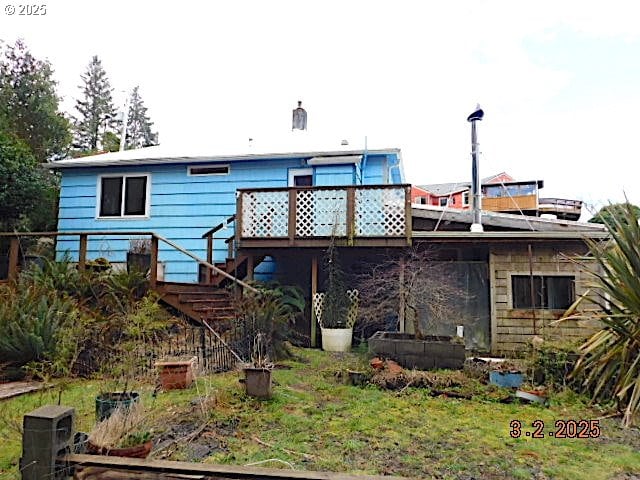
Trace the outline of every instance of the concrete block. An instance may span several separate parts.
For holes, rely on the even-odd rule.
[[[73,443],[75,416],[75,410],[69,407],[48,405],[37,409],[25,415],[23,419],[23,452],[20,464],[23,480],[60,479],[67,478],[68,474],[61,465],[56,465],[56,458],[70,452]]]

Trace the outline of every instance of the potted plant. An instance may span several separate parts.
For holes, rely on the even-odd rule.
[[[115,456],[134,458],[146,458],[149,454],[153,445],[150,432],[146,427],[146,412],[140,403],[128,408],[117,408],[110,417],[98,423],[88,437],[86,445],[86,451],[91,454]]]
[[[149,270],[151,266],[151,240],[147,238],[138,238],[130,240],[130,247],[127,253],[127,269],[129,272],[136,271],[142,272],[146,274]]]
[[[343,271],[341,267],[338,252],[332,240],[326,253],[324,265],[326,273],[325,292],[314,294],[313,305],[317,320],[321,328],[322,344],[323,349],[327,351],[345,352],[350,350],[353,336],[353,327],[356,321],[358,302],[358,290],[346,290]]]
[[[194,378],[195,363],[198,358],[194,356],[187,359],[183,358],[166,359],[155,363],[156,368],[158,369],[161,386],[164,390],[181,389],[187,388],[193,384]]]
[[[243,381],[247,395],[263,399],[271,398],[272,394],[272,376],[273,364],[269,361],[268,350],[269,348],[267,336],[263,333],[258,333],[255,338],[250,363],[243,366],[245,377]]]
[[[151,238],[134,238],[129,241],[129,250],[127,253],[127,271],[130,272],[135,271],[147,273],[151,267]]]
[[[153,295],[149,295],[127,307],[124,311],[112,316],[110,325],[113,330],[110,334],[112,343],[116,345],[112,355],[113,361],[107,362],[103,369],[105,376],[115,379],[115,385],[108,389],[103,390],[96,398],[96,416],[98,420],[103,420],[113,413],[118,407],[125,410],[134,406],[139,401],[139,394],[129,389],[136,375],[145,363],[144,350],[146,344],[154,341],[157,336],[167,328],[166,322],[161,317],[157,300]],[[119,388],[122,381],[124,386]]]

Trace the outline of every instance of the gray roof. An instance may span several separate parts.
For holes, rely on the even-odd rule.
[[[573,221],[503,213],[482,210],[482,225],[523,231],[540,232],[581,232],[588,235],[606,235],[607,230],[603,225]],[[412,214],[414,218],[421,218],[433,220],[440,222],[447,222],[467,224],[471,225],[473,218],[471,210],[450,209],[426,205],[420,205],[412,204]],[[443,230],[447,227],[442,224],[439,230]]]
[[[468,190],[471,186],[470,182],[453,182],[451,183],[445,183],[422,185],[418,185],[419,188],[423,189],[436,196],[442,196],[451,194],[466,190]]]

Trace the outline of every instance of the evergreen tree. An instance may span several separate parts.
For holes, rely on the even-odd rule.
[[[126,142],[126,149],[132,149],[156,145],[158,144],[157,138],[158,134],[152,132],[152,127],[153,123],[147,115],[147,110],[140,95],[138,85],[133,90],[130,99],[127,125]]]
[[[71,140],[71,135],[68,121],[58,109],[60,100],[55,91],[56,83],[52,78],[53,72],[49,61],[36,59],[29,51],[22,41],[18,40],[15,45],[1,48],[3,55],[0,59],[0,121],[0,128],[26,144],[37,161],[42,162],[60,157],[65,154]]]
[[[80,87],[82,91],[82,99],[77,100],[76,109],[79,114],[75,122],[75,147],[83,151],[93,151],[97,150],[99,142],[106,133],[114,130],[116,111],[113,104],[112,95],[113,90],[101,62],[97,56],[93,56],[84,75],[80,75],[83,83]]]

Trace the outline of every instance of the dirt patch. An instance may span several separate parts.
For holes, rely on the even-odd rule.
[[[163,459],[174,459],[178,458],[185,461],[196,462],[200,461],[216,452],[227,451],[227,438],[235,433],[239,422],[236,418],[223,422],[209,423],[187,419],[171,426],[154,439],[154,449],[152,453],[152,458]]]

